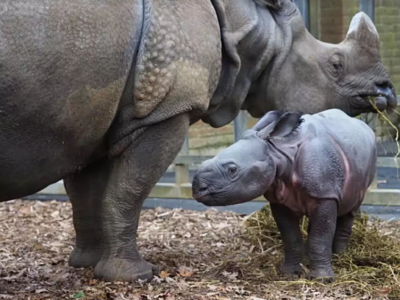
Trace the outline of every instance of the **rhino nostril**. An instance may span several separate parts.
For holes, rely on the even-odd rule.
[[[207,189],[207,187],[200,187],[199,190],[199,192],[205,192]]]
[[[376,90],[377,93],[381,95],[389,98],[391,97],[395,97],[394,94],[394,92],[390,84],[386,83],[378,83],[380,84],[375,84]]]

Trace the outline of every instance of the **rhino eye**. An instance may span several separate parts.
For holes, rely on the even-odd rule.
[[[228,173],[231,175],[235,174],[237,171],[237,167],[235,166],[229,166],[228,169]]]
[[[339,77],[343,72],[343,66],[341,62],[340,57],[338,54],[334,54],[336,55],[333,55],[329,61],[329,62],[331,66],[331,71],[333,76],[335,77]]]

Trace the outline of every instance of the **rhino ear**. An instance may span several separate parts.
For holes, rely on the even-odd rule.
[[[267,113],[252,127],[252,130],[257,131],[259,131],[277,120],[283,115],[283,111],[278,110],[274,110]]]
[[[262,6],[266,6],[265,5],[273,8],[274,9],[281,9],[282,7],[282,2],[286,1],[284,0],[255,0],[256,3]]]
[[[277,137],[284,137],[288,135],[294,131],[299,125],[303,120],[301,118],[303,114],[302,112],[290,112],[286,113],[277,121],[270,134],[270,138]]]
[[[266,140],[270,138],[270,134],[272,130],[273,130],[276,124],[277,120],[274,120],[274,121],[258,132],[258,135],[261,139]]]
[[[370,18],[363,12],[359,12],[353,17],[348,30],[346,37],[346,39],[351,40],[355,40],[360,43],[371,49],[378,50],[380,46],[380,41],[378,32],[374,24]]]

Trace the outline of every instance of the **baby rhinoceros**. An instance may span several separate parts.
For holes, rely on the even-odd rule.
[[[193,197],[198,201],[208,206],[224,206],[250,201],[262,195],[269,201],[272,213],[282,238],[285,258],[281,268],[282,273],[290,275],[300,275],[304,249],[308,254],[310,265],[309,278],[327,281],[334,281],[334,274],[331,263],[332,253],[338,253],[345,250],[351,233],[354,218],[373,179],[376,171],[376,161],[377,153],[374,133],[366,123],[350,117],[339,109],[330,109],[313,115],[291,112],[272,111],[263,116],[253,128],[245,133],[242,139],[222,151],[214,158],[206,161],[201,165],[193,180]],[[306,215],[309,219],[307,243],[304,247],[298,219]]]

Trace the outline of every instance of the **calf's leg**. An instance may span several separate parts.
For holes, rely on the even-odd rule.
[[[336,229],[333,242],[333,246],[332,250],[334,254],[337,254],[345,250],[348,244],[349,239],[352,231],[352,228],[354,219],[354,215],[353,213],[349,213],[347,214],[342,216],[337,219],[337,222]]]
[[[140,137],[119,156],[112,159],[108,178],[102,201],[102,208],[103,250],[101,258],[94,270],[94,277],[109,281],[132,281],[138,279],[150,279],[159,270],[155,266],[145,261],[141,256],[137,248],[136,236],[142,204],[156,183],[177,155],[183,144],[185,136],[189,127],[189,117],[186,113],[148,127]]]
[[[310,264],[310,279],[320,279],[328,281],[332,281],[334,278],[334,274],[331,263],[332,255],[332,245],[336,227],[337,213],[337,202],[334,200],[322,200],[319,205],[310,216],[310,232],[308,238],[308,252]]]
[[[299,223],[299,219],[290,209],[285,206],[278,204],[271,203],[270,205],[272,214],[274,218],[278,228],[281,234],[284,250],[284,254],[285,258],[280,270],[282,274],[293,275],[297,275],[301,274],[302,270],[300,264],[302,261],[304,248],[302,235],[300,229]]]

